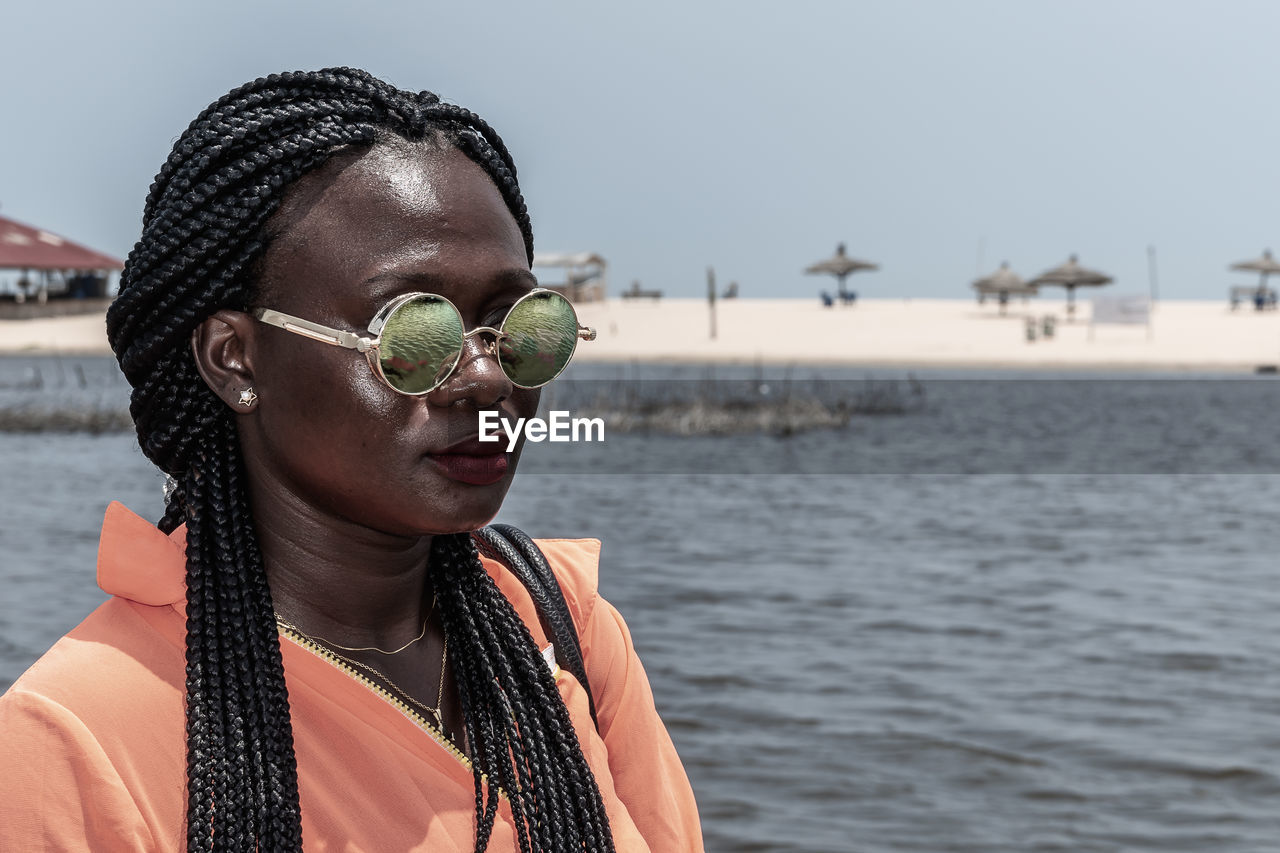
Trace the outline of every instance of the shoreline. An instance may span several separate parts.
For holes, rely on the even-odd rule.
[[[1159,374],[1166,373],[1210,374],[1235,373],[1257,375],[1259,366],[1280,366],[1280,357],[1268,363],[1156,363],[1141,361],[1101,361],[1084,363],[1065,361],[1026,362],[946,360],[930,361],[921,360],[907,361],[888,359],[825,359],[818,357],[801,359],[766,356],[755,358],[702,357],[673,355],[669,356],[637,357],[626,356],[588,357],[575,354],[574,363],[602,365],[648,364],[670,366],[707,366],[784,368],[840,368],[880,370],[924,371],[929,370],[1000,372],[1038,374],[1054,372],[1141,373]],[[0,352],[0,359],[10,354]]]
[[[1157,304],[1149,327],[1108,325],[1090,328],[1088,300],[1079,302],[1076,322],[1067,322],[1064,302],[1016,303],[1002,316],[994,304],[980,305],[975,300],[901,299],[861,300],[853,306],[825,308],[814,299],[736,299],[716,303],[716,339],[710,337],[710,315],[705,299],[666,299],[656,302],[614,300],[577,306],[582,324],[597,328],[597,340],[580,344],[575,362],[611,364],[635,363],[839,367],[886,369],[953,369],[1039,373],[1050,371],[1220,373],[1254,374],[1259,366],[1280,364],[1280,311],[1257,312],[1245,306],[1233,312],[1223,301],[1168,301]],[[0,356],[111,356],[105,333],[105,313],[99,312],[74,316],[0,321]],[[1026,341],[1028,318],[1036,324],[1037,340]],[[1054,325],[1052,339],[1042,337],[1046,316]]]
[[[1232,310],[1222,301],[1170,301],[1157,304],[1149,326],[1100,325],[1090,330],[1088,301],[1080,301],[1075,322],[1067,322],[1064,302],[1015,303],[1001,316],[995,304],[980,305],[974,300],[910,299],[861,300],[853,306],[824,308],[815,300],[721,300],[716,305],[716,339],[710,339],[710,313],[705,300],[686,299],[655,303],[617,301],[579,306],[581,321],[598,329],[598,340],[580,345],[576,359],[593,362],[843,366],[883,369],[933,369],[1122,372],[1254,373],[1259,366],[1280,364],[1280,311]],[[1026,341],[1028,319],[1036,323],[1037,340]],[[1043,338],[1044,319],[1051,318],[1053,337]]]

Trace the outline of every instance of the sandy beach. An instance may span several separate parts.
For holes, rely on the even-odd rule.
[[[0,320],[0,354],[38,354],[47,353],[70,354],[110,354],[105,327],[105,311],[71,316],[15,320]]]
[[[1252,371],[1259,365],[1280,363],[1280,311],[1257,312],[1245,306],[1233,312],[1224,301],[1167,301],[1156,305],[1149,332],[1146,326],[1102,325],[1090,328],[1088,301],[1079,304],[1075,322],[1066,322],[1065,303],[1044,301],[1012,305],[1003,317],[994,304],[980,305],[971,300],[860,300],[855,306],[825,308],[816,300],[723,299],[716,305],[717,337],[711,340],[709,311],[703,299],[664,299],[658,302],[613,300],[579,306],[581,321],[598,329],[598,340],[580,345],[577,358],[586,361],[645,361],[798,364],[841,364],[876,366],[1056,369],[1064,368]],[[62,318],[0,321],[0,354],[109,354],[102,313]],[[1054,317],[1054,337],[1026,340],[1026,319],[1032,316],[1041,332],[1045,315]]]
[[[909,300],[864,300],[851,307],[824,308],[815,300],[722,300],[716,305],[717,337],[711,340],[708,306],[704,300],[665,300],[659,303],[618,301],[581,306],[581,321],[598,329],[599,339],[578,348],[581,359],[842,364],[876,366],[1058,369],[1253,370],[1259,365],[1280,363],[1280,312],[1229,308],[1225,301],[1173,301],[1158,303],[1149,326],[1099,325],[1090,330],[1088,302],[1078,304],[1076,321],[1068,323],[1063,301],[1012,304],[1002,317],[994,304],[965,300],[913,299]],[[1026,340],[1027,317],[1035,318],[1038,334],[1034,343]],[[1053,338],[1042,336],[1044,317],[1053,316]]]

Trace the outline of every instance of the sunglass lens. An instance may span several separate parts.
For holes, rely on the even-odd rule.
[[[553,291],[542,291],[527,296],[512,308],[502,326],[502,331],[506,336],[500,348],[500,357],[503,369],[514,385],[529,388],[541,386],[555,378],[567,365],[574,352],[578,337],[578,326],[576,314],[568,299]]]
[[[455,308],[444,299],[424,294],[414,298],[395,309],[382,327],[378,361],[388,385],[406,394],[423,394],[435,388],[455,366],[460,356],[463,330],[462,322]]]

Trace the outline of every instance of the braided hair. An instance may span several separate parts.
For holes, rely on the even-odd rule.
[[[234,416],[199,376],[189,343],[193,330],[215,311],[252,306],[258,266],[270,240],[270,221],[288,188],[336,154],[399,139],[453,145],[486,171],[517,223],[532,261],[532,230],[510,154],[493,129],[477,116],[428,92],[404,92],[358,69],[336,68],[268,76],[234,90],[200,113],[178,140],[147,195],[141,238],[129,255],[118,296],[107,314],[108,338],[132,390],[130,409],[143,453],[172,479],[160,528],[167,533],[187,524],[186,631],[187,850],[300,851],[301,831],[298,780],[279,636],[252,513]],[[521,851],[613,851],[603,801],[560,696],[528,630],[484,570],[468,534],[434,536],[428,567],[438,596],[475,776],[475,850],[487,849],[501,793],[508,798]]]

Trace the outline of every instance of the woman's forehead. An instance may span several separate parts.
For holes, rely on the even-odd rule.
[[[285,191],[271,230],[278,236],[285,236],[313,217],[317,207],[325,210],[380,203],[422,208],[434,200],[438,205],[450,182],[450,173],[470,162],[459,150],[434,142],[411,143],[397,138],[393,141],[341,152],[334,155],[322,166],[302,177]]]
[[[465,193],[476,189],[473,181],[459,180],[464,177],[474,178],[479,168],[455,148],[439,149],[407,144],[394,146],[382,145],[375,146],[336,179],[337,190],[347,189],[348,197],[360,201],[367,199],[411,211],[426,212],[438,210],[446,204],[473,201]],[[464,198],[457,198],[459,187],[464,187]],[[491,183],[485,175],[483,183]]]
[[[322,169],[303,179],[288,210],[283,209],[278,231],[264,259],[262,294],[295,289],[290,285],[301,278],[318,287],[322,278],[342,280],[350,284],[399,269],[414,271],[432,267],[477,270],[494,263],[528,267],[520,229],[488,174],[456,148],[406,143],[395,145],[378,145],[353,158],[343,158],[330,169]]]

